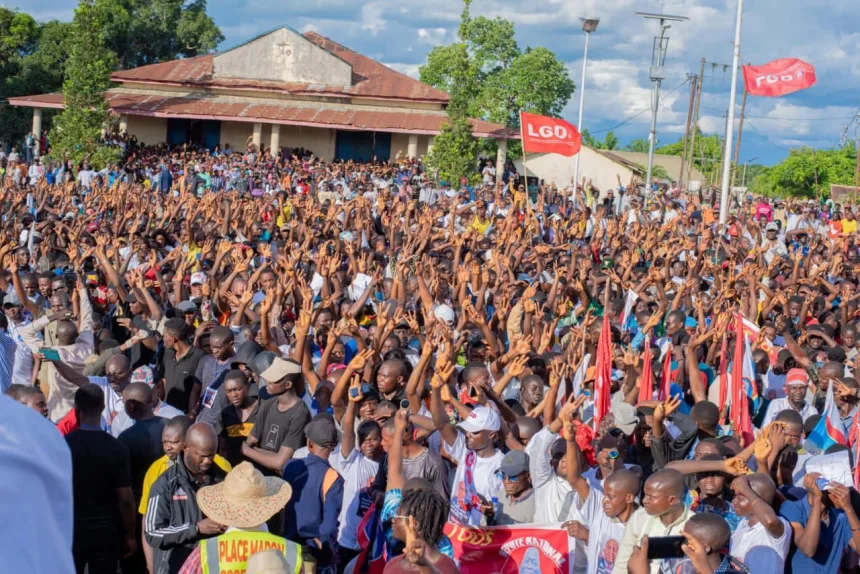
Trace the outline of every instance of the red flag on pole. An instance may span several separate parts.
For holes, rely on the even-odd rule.
[[[609,413],[611,397],[611,364],[612,360],[611,331],[608,314],[604,312],[601,331],[599,337],[597,350],[596,363],[594,414],[594,429],[596,430],[602,418]]]
[[[725,413],[725,406],[727,405],[728,393],[728,376],[727,369],[728,365],[727,354],[727,340],[724,335],[721,345],[721,358],[719,376],[719,408],[721,409],[721,413]],[[725,417],[721,414],[720,424],[725,424]]]
[[[737,312],[735,332],[736,337],[731,379],[732,395],[731,419],[734,424],[735,432],[741,441],[742,446],[746,447],[754,440],[754,436],[749,409],[745,384],[743,378],[744,346],[744,332],[742,315]]]
[[[653,378],[650,347],[650,337],[646,336],[643,357],[643,364],[640,382],[640,390],[638,400],[638,402],[650,401],[653,400]]]
[[[581,135],[575,126],[563,120],[521,112],[521,129],[524,151],[539,153],[553,153],[569,157],[576,155],[581,149],[582,142]]]
[[[814,66],[798,59],[788,58],[776,60],[760,66],[744,66],[743,71],[746,90],[750,95],[758,96],[775,97],[783,96],[797,91],[809,88],[816,83],[816,76]]]

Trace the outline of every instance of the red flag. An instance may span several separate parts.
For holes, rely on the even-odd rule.
[[[724,408],[727,403],[728,395],[728,378],[727,369],[728,365],[727,354],[727,340],[724,335],[721,345],[721,357],[719,377],[719,407],[721,410],[721,414],[725,412]],[[725,424],[725,417],[721,415],[720,424]]]
[[[752,443],[754,437],[745,385],[743,379],[744,343],[744,332],[742,316],[739,312],[736,316],[735,336],[736,337],[731,379],[732,393],[731,419],[735,427],[735,431],[744,447]]]
[[[650,401],[653,400],[653,378],[650,347],[650,337],[646,336],[645,343],[645,347],[643,357],[643,366],[640,381],[640,390],[638,402]]]
[[[575,155],[580,151],[582,143],[581,135],[575,126],[563,120],[521,112],[521,128],[524,148],[525,152],[548,153],[553,153],[569,157]]]
[[[604,312],[601,331],[599,337],[596,360],[596,372],[594,388],[594,429],[596,430],[602,418],[609,413],[611,397],[611,364],[612,360],[611,331],[608,314]]]
[[[809,88],[816,83],[816,74],[813,66],[801,60],[792,58],[776,60],[760,66],[744,66],[743,71],[746,90],[750,95],[759,96],[776,97],[783,96],[801,90]]]
[[[672,344],[667,342],[667,347],[665,355],[661,377],[661,386],[658,392],[658,399],[662,401],[668,400],[670,396],[670,389],[672,381],[671,369],[672,357]]]
[[[860,420],[857,419],[860,417],[860,411],[855,415],[850,434],[854,435],[855,458],[854,481],[855,490],[860,490],[860,464],[857,464],[858,458],[856,457],[860,456],[860,440],[857,440],[858,425],[860,425]]]

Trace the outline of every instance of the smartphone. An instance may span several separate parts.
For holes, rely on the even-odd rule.
[[[371,385],[367,383],[362,382],[361,385],[361,390],[362,394],[368,394],[371,390]]]
[[[664,537],[649,537],[648,542],[648,546],[647,559],[658,559],[679,558],[685,555],[681,547],[686,541],[685,536],[668,536]]]
[[[60,358],[57,350],[49,348],[45,348],[40,350],[45,359],[51,362],[59,362]]]
[[[359,389],[355,388],[350,388],[349,391],[350,397],[355,398],[357,398],[359,395]]]

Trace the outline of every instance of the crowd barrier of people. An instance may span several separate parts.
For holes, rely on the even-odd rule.
[[[0,455],[4,560],[10,572],[173,574],[228,572],[469,572],[461,532],[500,532],[523,527],[552,528],[568,539],[563,568],[571,573],[756,572],[828,573],[857,571],[860,531],[855,475],[858,419],[858,252],[855,208],[830,202],[741,197],[726,226],[718,224],[712,201],[699,193],[635,182],[612,190],[544,184],[526,189],[511,163],[498,175],[490,162],[482,165],[480,183],[437,181],[419,159],[401,156],[386,162],[323,161],[310,151],[146,146],[126,136],[111,136],[124,158],[101,171],[64,161],[2,157],[2,315],[0,319]]]

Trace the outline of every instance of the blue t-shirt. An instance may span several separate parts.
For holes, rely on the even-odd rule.
[[[814,557],[809,557],[792,545],[786,564],[786,574],[813,574],[817,573],[826,574],[837,572],[843,553],[852,538],[850,526],[844,511],[832,509],[827,511],[829,516],[829,524],[822,522],[817,550]],[[805,492],[803,497],[796,501],[787,501],[782,504],[779,514],[788,521],[798,523],[806,527],[811,510],[811,506]]]

